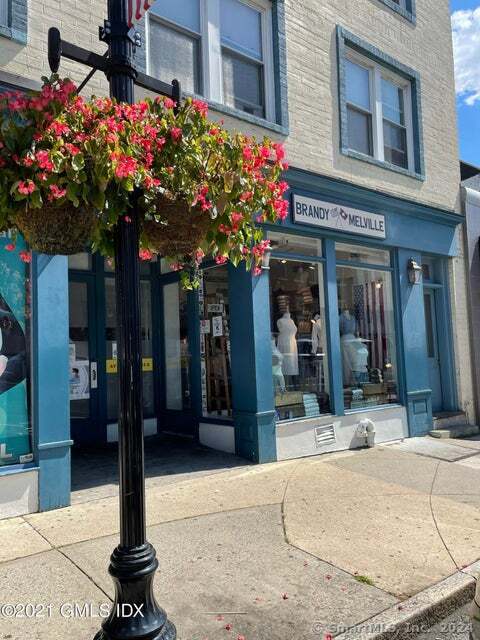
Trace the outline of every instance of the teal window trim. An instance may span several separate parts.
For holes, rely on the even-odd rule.
[[[415,25],[416,23],[416,0],[406,0],[405,5],[407,6],[403,7],[397,3],[393,0],[378,0],[388,7],[393,11],[397,13]]]
[[[28,28],[28,0],[11,0],[8,4],[8,25],[0,25],[0,36],[10,39],[21,44],[27,44]]]
[[[425,180],[423,138],[421,99],[421,83],[419,73],[381,51],[337,24],[337,53],[339,104],[340,132],[340,148],[342,154],[422,181]],[[411,86],[411,94],[412,100],[411,109],[412,113],[414,170],[405,169],[351,149],[348,144],[348,126],[346,92],[346,55],[347,49],[351,49],[409,81]]]

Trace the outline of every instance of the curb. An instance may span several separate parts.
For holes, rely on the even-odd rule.
[[[412,639],[418,634],[426,632],[429,628],[449,615],[458,608],[466,604],[474,598],[476,578],[480,573],[480,561],[477,561],[436,584],[422,591],[405,601],[392,606],[379,614],[362,622],[342,633],[334,636],[336,640],[401,640]]]

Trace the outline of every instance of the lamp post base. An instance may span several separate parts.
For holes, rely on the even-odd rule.
[[[165,612],[156,602],[153,591],[153,581],[155,572],[158,566],[155,549],[148,543],[137,547],[125,548],[120,546],[115,549],[112,555],[109,570],[115,585],[115,598],[110,615],[102,625],[102,630],[96,634],[94,640],[176,640],[176,630],[174,625],[168,620]]]

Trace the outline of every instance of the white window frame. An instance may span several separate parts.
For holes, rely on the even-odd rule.
[[[209,101],[219,104],[224,106],[223,85],[222,50],[220,27],[220,6],[221,0],[199,0],[200,6],[200,83],[202,87],[202,96]],[[237,0],[261,13],[262,42],[262,61],[252,58],[252,61],[263,66],[264,95],[265,103],[265,121],[276,122],[274,70],[273,43],[272,6],[271,0]],[[167,26],[171,26],[189,34],[189,30],[156,16],[152,18],[147,11],[146,18],[146,45],[147,73],[150,73],[150,19],[157,20]],[[248,59],[248,55],[242,54],[243,58]],[[244,113],[240,110],[235,109],[240,114]]]
[[[369,59],[351,49],[346,50],[346,59],[368,70],[370,81],[370,94],[372,121],[373,156],[369,156],[381,162],[385,162],[383,123],[383,110],[381,84],[382,78],[401,88],[404,92],[404,112],[407,143],[407,171],[415,171],[412,101],[412,90],[410,81],[397,75],[384,66]],[[391,165],[400,169],[405,169],[397,165]],[[353,149],[357,153],[361,153]]]

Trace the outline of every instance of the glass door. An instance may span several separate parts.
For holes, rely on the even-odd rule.
[[[425,316],[426,326],[427,354],[430,385],[432,392],[432,408],[433,412],[440,412],[443,408],[442,383],[441,378],[440,357],[438,341],[437,323],[436,316],[435,291],[432,289],[424,288],[424,294]]]
[[[95,424],[98,419],[98,380],[97,347],[95,336],[93,282],[91,275],[70,275],[69,290],[69,359],[70,381],[70,413],[72,433],[72,437],[75,442],[86,442],[92,439],[95,432]]]

